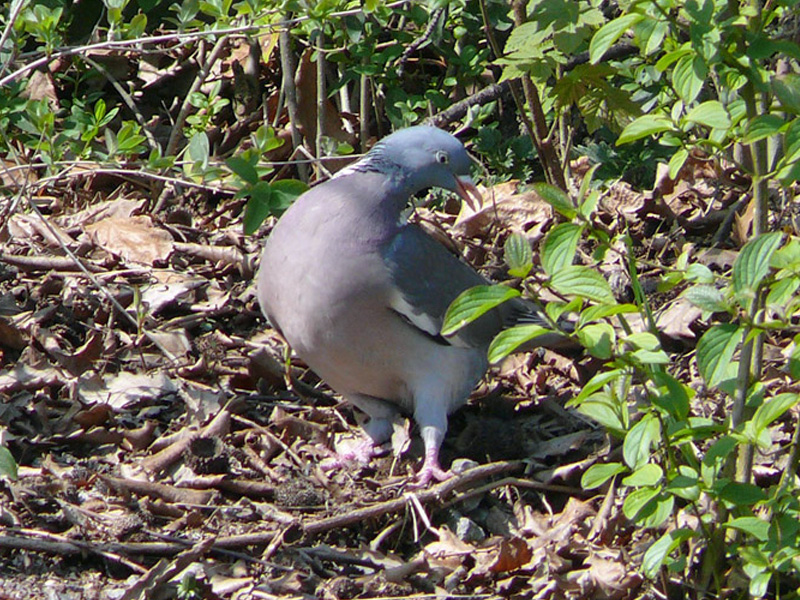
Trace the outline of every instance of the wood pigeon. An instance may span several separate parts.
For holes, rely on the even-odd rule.
[[[327,384],[370,417],[364,428],[369,437],[348,457],[368,461],[377,446],[389,440],[396,412],[412,414],[420,429],[425,449],[424,462],[417,478],[420,485],[451,475],[440,467],[438,455],[447,427],[448,415],[463,404],[488,367],[487,348],[493,337],[503,328],[520,321],[546,323],[536,308],[516,299],[498,307],[451,336],[443,337],[439,332],[448,306],[463,290],[488,283],[481,275],[412,223],[401,217],[412,195],[433,186],[454,191],[470,204],[480,203],[480,195],[470,177],[471,160],[461,142],[445,131],[429,126],[417,126],[398,131],[377,143],[363,158],[300,196],[279,220],[267,239],[258,272],[257,296],[264,314],[295,351]]]

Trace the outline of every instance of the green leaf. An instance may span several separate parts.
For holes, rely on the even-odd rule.
[[[666,533],[649,547],[643,556],[642,565],[642,571],[645,576],[651,579],[656,578],[661,567],[664,565],[669,554],[685,541],[698,535],[690,529],[676,529]]]
[[[703,458],[703,464],[707,466],[714,466],[714,463],[724,461],[734,449],[737,445],[736,440],[731,437],[732,436],[725,435],[716,440],[706,452]]]
[[[742,139],[742,143],[749,144],[778,134],[785,123],[784,119],[777,115],[773,114],[758,115],[748,122],[745,132]]]
[[[619,463],[608,463],[606,464],[596,464],[591,466],[583,475],[581,479],[581,486],[584,490],[595,489],[601,486],[612,477],[627,470],[625,466]]]
[[[577,214],[577,210],[574,204],[568,195],[560,189],[552,185],[544,183],[537,183],[532,186],[537,194],[550,205],[560,214],[570,220],[574,218]]]
[[[590,62],[595,65],[601,60],[608,49],[629,29],[644,18],[643,15],[635,13],[628,13],[607,23],[596,32],[590,43],[589,50]]]
[[[684,421],[688,416],[690,405],[689,389],[672,376],[664,372],[655,372],[653,376],[656,383],[661,387],[666,388],[666,392],[659,395],[653,398],[653,403],[660,408],[667,411],[677,422]]]
[[[226,159],[226,164],[232,172],[245,182],[254,185],[258,183],[260,179],[254,164],[250,161],[240,156],[234,156]]]
[[[796,114],[800,114],[800,76],[793,73],[783,74],[785,75],[774,76],[771,81],[772,90],[779,100],[784,110]]]
[[[796,380],[800,379],[800,335],[795,337],[794,344],[789,357],[789,371],[791,376]]]
[[[646,365],[666,365],[672,363],[669,357],[663,350],[653,351],[639,349],[631,354],[632,358]]]
[[[521,325],[501,331],[491,342],[488,352],[488,358],[491,364],[497,363],[516,350],[519,346],[544,334],[551,333],[553,331],[543,326],[532,324]]]
[[[200,163],[205,166],[208,162],[210,149],[208,138],[204,132],[197,132],[191,138],[188,147],[188,153],[191,160],[196,163]]]
[[[613,369],[602,372],[602,370],[592,377],[584,386],[579,395],[569,402],[568,406],[574,406],[578,405],[591,395],[602,388],[607,384],[625,375],[624,369]]]
[[[701,103],[690,110],[684,118],[687,122],[692,122],[712,128],[721,129],[728,129],[731,125],[731,121],[730,116],[721,102],[714,100]]]
[[[792,271],[800,271],[800,240],[793,237],[788,240],[786,244],[774,253],[770,264],[775,268],[780,269],[788,269]]]
[[[601,195],[599,190],[596,189],[589,192],[584,200],[579,207],[579,213],[585,221],[590,221],[594,212],[597,208]],[[594,167],[601,166],[599,163]]]
[[[289,207],[297,198],[308,190],[308,185],[301,181],[292,179],[281,179],[270,184],[272,192],[271,205],[271,210],[273,214],[279,215]]]
[[[571,265],[554,272],[551,276],[550,283],[554,289],[565,296],[577,296],[600,303],[614,304],[616,302],[608,282],[597,272],[587,267],[578,265]]]
[[[617,146],[643,138],[674,129],[674,124],[669,118],[662,115],[656,115],[651,114],[641,116],[630,123],[625,127],[616,142]]]
[[[716,386],[728,377],[732,366],[731,361],[734,353],[742,338],[742,331],[737,325],[730,323],[714,325],[699,339],[696,350],[696,360],[701,374],[709,386]]]
[[[703,311],[711,313],[727,311],[727,306],[724,301],[722,291],[712,286],[704,285],[697,285],[687,289],[683,295],[689,302]]]
[[[679,173],[689,156],[689,151],[684,148],[680,148],[674,153],[669,162],[669,178],[677,181]]]
[[[800,399],[800,395],[793,393],[783,393],[765,401],[756,411],[753,417],[753,422],[756,434],[765,429],[788,410],[797,404]]]
[[[594,209],[591,207],[585,208],[582,204],[589,202],[596,205],[598,200],[587,200],[587,195],[589,193],[591,182],[595,172],[601,167],[601,163],[596,163],[590,167],[583,177],[578,194],[578,201],[580,208],[580,213],[587,218],[590,216]],[[596,194],[597,198],[599,199],[599,194]]]
[[[676,496],[692,502],[696,501],[700,498],[699,479],[697,472],[689,467],[683,465],[678,467],[680,472],[671,479],[666,487],[667,492]]]
[[[708,74],[708,68],[700,57],[691,52],[678,60],[673,71],[672,76],[673,85],[676,91],[685,104],[689,105],[693,103],[699,95]]]
[[[641,467],[622,480],[622,484],[631,487],[654,486],[660,482],[663,476],[663,472],[660,466],[653,464],[646,464]]]
[[[759,541],[764,542],[768,540],[770,523],[757,517],[738,517],[724,524],[725,527],[735,529],[746,533],[752,536]]]
[[[794,298],[800,283],[800,277],[792,276],[781,280],[772,285],[766,299],[766,307],[773,309],[784,309],[789,302]]]
[[[750,507],[759,502],[766,500],[767,496],[761,488],[753,484],[736,482],[729,482],[722,487],[719,493],[720,498],[737,506],[746,507]]]
[[[656,62],[655,67],[658,72],[664,72],[673,64],[683,57],[693,53],[691,48],[687,43],[679,48],[667,52]]]
[[[581,414],[593,419],[605,428],[617,433],[623,433],[627,427],[627,414],[623,413],[627,409],[604,392],[598,392],[580,403],[578,410]]]
[[[661,492],[660,487],[645,487],[636,489],[629,493],[625,499],[623,505],[623,514],[629,519],[635,521],[644,516],[643,512],[648,508],[652,509],[655,507],[652,503]]]
[[[254,186],[248,190],[249,198],[245,207],[243,218],[243,228],[245,235],[250,235],[254,233],[271,213],[272,189],[268,182],[260,181]]]
[[[782,232],[773,232],[771,233],[763,234],[751,240],[743,247],[734,263],[732,280],[734,292],[742,299],[748,299],[753,297],[758,287],[769,271],[772,256],[782,241]]]
[[[633,470],[639,469],[649,460],[652,446],[659,437],[660,433],[660,426],[653,413],[647,413],[640,421],[635,424],[627,434],[623,446],[623,455],[626,465]]]
[[[504,250],[505,260],[509,268],[509,273],[514,277],[526,277],[532,268],[533,264],[533,257],[530,242],[522,233],[512,233],[507,239],[504,245]]]
[[[645,528],[653,529],[661,527],[673,514],[675,498],[674,496],[662,493],[647,505],[637,516],[637,520],[640,525]]]
[[[748,588],[748,592],[751,598],[762,598],[767,594],[772,576],[772,573],[768,571],[764,571],[758,573],[751,578]]]
[[[580,342],[587,350],[591,354],[596,357],[602,359],[609,359],[613,354],[616,339],[616,335],[613,327],[607,323],[598,323],[588,325],[577,331],[577,335]]]
[[[636,332],[624,337],[624,341],[638,348],[651,351],[655,351],[660,349],[660,341],[656,336],[648,332]]]
[[[700,263],[693,263],[687,267],[685,275],[686,279],[691,282],[698,283],[710,284],[714,283],[715,279],[713,272],[706,266]]]
[[[662,43],[669,29],[668,23],[665,20],[649,18],[640,22],[634,27],[635,35],[638,40],[638,45],[643,55],[648,56],[662,50]]]
[[[795,163],[800,157],[800,118],[794,118],[789,124],[786,129],[784,142],[785,146],[785,155],[783,159],[788,164]]]
[[[11,452],[4,446],[0,446],[0,476],[5,477],[15,482],[18,478],[18,466]]]
[[[634,313],[640,312],[638,308],[635,304],[614,304],[612,305],[603,304],[588,307],[581,312],[578,323],[578,329],[588,323],[619,314]]]
[[[580,237],[583,231],[583,226],[572,223],[561,223],[552,228],[548,233],[543,243],[540,251],[542,266],[547,274],[551,275],[559,270],[572,264]]]
[[[460,294],[451,304],[447,310],[441,332],[443,336],[451,335],[466,325],[472,322],[490,310],[508,300],[521,295],[519,291],[504,285],[484,286],[472,287]]]

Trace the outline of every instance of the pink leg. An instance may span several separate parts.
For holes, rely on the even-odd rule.
[[[423,465],[417,475],[416,487],[423,487],[435,480],[439,482],[444,481],[453,476],[452,472],[443,470],[439,464],[438,453],[438,448],[430,448],[425,450],[425,457]]]
[[[453,476],[451,472],[443,470],[439,463],[439,452],[446,428],[446,419],[443,427],[441,426],[421,426],[421,435],[425,449],[425,456],[423,464],[417,475],[416,487],[420,487],[425,486],[432,481],[443,481]]]

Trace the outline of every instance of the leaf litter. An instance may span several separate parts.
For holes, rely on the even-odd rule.
[[[337,445],[358,437],[357,418],[296,358],[287,366],[280,337],[266,326],[255,301],[252,273],[267,226],[254,238],[243,238],[239,220],[211,203],[197,202],[181,227],[144,215],[144,202],[134,194],[106,201],[45,214],[49,227],[35,214],[16,214],[4,225],[0,273],[0,436],[19,463],[19,479],[5,479],[0,499],[0,589],[6,597],[135,599],[174,595],[179,586],[193,586],[198,598],[314,598],[396,597],[635,598],[650,593],[636,567],[652,538],[625,519],[613,484],[592,495],[580,490],[580,476],[589,466],[619,450],[619,443],[564,405],[601,365],[595,359],[541,350],[511,357],[480,385],[468,406],[454,414],[442,456],[457,475],[422,491],[410,485],[422,452],[408,419],[395,423],[392,448],[366,465],[350,464],[337,471],[321,468]],[[607,192],[600,214],[611,231],[629,230],[651,265],[669,264],[682,250],[676,230],[692,236],[699,249],[720,223],[708,218],[728,201],[704,176],[643,195],[623,186]],[[512,229],[536,243],[554,222],[553,212],[520,183],[497,185],[494,204],[472,215],[419,209],[416,216],[492,275],[501,275],[503,241]],[[688,355],[705,326],[702,314],[649,287],[676,364],[694,382]],[[79,255],[104,290],[104,294],[62,254],[62,245]],[[725,409],[698,393],[697,414]],[[756,476],[774,479],[777,470],[762,457]],[[599,266],[610,276],[625,269],[612,261]],[[784,376],[778,367],[768,385],[781,386]],[[662,270],[655,265],[645,278],[656,282]],[[128,316],[119,315],[109,298],[118,301]],[[580,251],[590,265],[591,248]]]

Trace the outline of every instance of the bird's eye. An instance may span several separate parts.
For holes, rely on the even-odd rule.
[[[443,165],[448,164],[449,160],[449,156],[446,152],[442,151],[438,151],[435,155],[435,158],[438,163]]]

